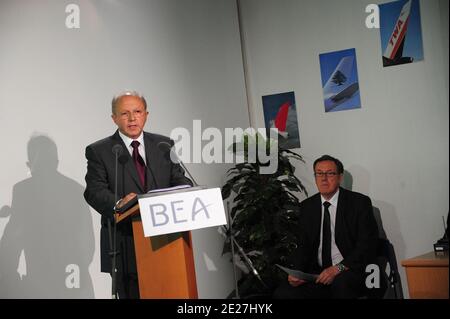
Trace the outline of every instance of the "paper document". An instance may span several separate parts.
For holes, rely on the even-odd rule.
[[[175,186],[166,188],[154,189],[147,192],[146,194],[152,194],[173,191],[181,189],[189,188],[193,187],[190,185],[177,185],[179,186]],[[122,213],[124,212],[138,203],[138,195],[125,204],[120,208],[116,210],[117,212]],[[156,196],[158,195],[153,195]]]
[[[154,189],[147,192],[149,194],[161,192],[165,192],[175,190],[187,188],[191,188],[193,186],[189,185],[177,185],[179,186],[175,186],[166,188]]]
[[[304,281],[312,282],[316,281],[316,280],[318,276],[317,274],[312,274],[303,272],[299,270],[296,270],[284,267],[278,264],[275,265],[288,274],[299,279],[306,280]]]

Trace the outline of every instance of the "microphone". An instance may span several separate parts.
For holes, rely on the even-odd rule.
[[[190,172],[181,160],[177,155],[172,148],[173,146],[167,142],[163,141],[162,141],[158,143],[158,148],[166,154],[168,160],[170,159],[171,161],[175,163],[179,163],[188,174],[193,183],[195,187],[199,186],[198,184],[193,177]]]
[[[122,145],[118,144],[115,144],[112,148],[112,150],[113,154],[117,155],[121,155],[123,151],[123,149]]]
[[[120,155],[118,159],[119,163],[123,165],[127,163],[129,159],[129,156],[125,155],[127,154],[124,154]]]

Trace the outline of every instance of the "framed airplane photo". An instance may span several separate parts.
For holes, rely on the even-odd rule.
[[[262,97],[265,124],[267,132],[267,136],[269,136],[269,130],[273,129],[277,129],[278,135],[278,142],[281,148],[287,149],[300,148],[299,126],[298,126],[295,96],[294,92],[286,92],[277,94],[267,95]]]
[[[419,0],[402,0],[379,5],[380,13],[380,26],[381,48],[383,53],[382,60],[384,67],[412,63],[418,61],[423,60],[423,49]]]
[[[345,50],[319,54],[324,102],[325,112],[333,112],[354,109],[361,108],[359,85],[356,58],[356,52],[354,48]]]

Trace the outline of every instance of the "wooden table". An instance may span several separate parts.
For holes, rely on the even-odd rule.
[[[434,251],[426,254],[402,261],[402,265],[406,271],[410,298],[415,299],[449,299],[449,260],[448,251],[436,253]]]

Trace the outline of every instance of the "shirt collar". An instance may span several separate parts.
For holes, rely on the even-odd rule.
[[[129,148],[134,140],[138,141],[141,144],[139,145],[144,147],[145,145],[144,146],[143,132],[141,132],[140,136],[136,139],[132,139],[124,134],[119,130],[119,134],[127,148]]]
[[[334,194],[330,200],[326,200],[321,194],[321,200],[322,206],[325,201],[328,201],[332,206],[337,207],[338,198],[340,189],[338,187],[338,189],[335,194]]]

